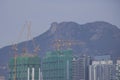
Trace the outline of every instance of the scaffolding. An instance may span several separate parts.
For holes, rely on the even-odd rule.
[[[48,52],[46,56],[47,57],[44,57],[42,62],[42,66],[43,80],[72,80],[72,51],[70,50],[66,50],[64,51],[60,51]]]
[[[40,80],[40,76],[39,76],[41,72],[40,69],[40,57],[32,55],[27,55],[29,54],[22,56],[17,56],[15,61],[15,58],[12,58],[9,62],[9,80],[14,80],[14,77],[16,77],[16,80]],[[13,67],[16,66],[16,68]],[[14,64],[15,63],[17,64]]]

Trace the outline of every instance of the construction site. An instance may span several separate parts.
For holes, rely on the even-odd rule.
[[[72,57],[73,59],[72,51],[70,50],[63,50],[65,51],[60,51],[48,52],[45,57],[44,57],[42,62],[42,66],[43,80],[72,80],[72,65],[71,67],[72,63]]]
[[[40,50],[38,46],[37,47],[34,41],[35,40],[32,40],[34,48],[33,53],[29,53],[31,52],[27,50],[26,43],[25,46],[23,49],[23,52],[20,54],[17,53],[18,50],[17,45],[18,44],[14,44],[12,48],[14,53],[14,57],[11,58],[8,65],[9,67],[9,80],[80,80],[78,79],[84,80],[88,80],[85,75],[86,75],[87,66],[90,64],[85,64],[89,62],[87,60],[86,62],[86,57],[84,57],[77,59],[74,57],[73,52],[71,48],[72,45],[81,45],[82,43],[78,41],[67,40],[57,39],[54,42],[53,46],[55,50],[54,51],[50,51],[46,53],[44,57],[42,59],[38,54],[38,50]],[[31,33],[30,32],[30,24],[27,24],[28,26],[27,40],[30,40]]]
[[[26,54],[19,56],[17,56],[13,58],[9,61],[9,80],[40,80],[40,76],[39,75],[41,74],[40,67],[40,57],[33,55],[31,55],[27,53]]]
[[[17,44],[15,44],[12,46],[14,57],[11,58],[8,64],[9,70],[9,80],[42,80],[41,64],[41,59],[39,55],[38,57],[37,51],[39,50],[38,46],[35,45],[34,40],[32,40],[34,48],[33,53],[30,53],[27,48],[27,43],[24,44],[23,52],[20,54],[17,53],[18,49]],[[19,37],[21,37],[25,28],[27,28],[27,40],[30,40],[31,36],[30,30],[31,26],[31,23],[26,23],[21,32]]]

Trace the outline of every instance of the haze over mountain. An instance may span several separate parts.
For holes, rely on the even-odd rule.
[[[74,55],[81,55],[86,54],[91,56],[100,55],[110,55],[114,58],[119,58],[120,56],[120,29],[116,26],[106,22],[100,21],[95,21],[97,22],[93,22],[80,25],[80,24],[73,22],[63,22],[59,23],[55,22],[52,23],[50,29],[48,30],[44,33],[34,38],[34,41],[37,46],[40,46],[40,50],[38,53],[41,57],[45,55],[46,52],[56,50],[55,46],[55,42],[56,43],[62,44],[60,45],[63,46],[58,49],[66,49],[71,48],[73,51]],[[9,59],[14,56],[14,53],[12,49],[12,47],[11,45],[0,49],[0,61],[2,61],[0,64],[0,75],[5,74],[7,70],[6,66],[7,66]],[[22,53],[23,53],[23,48],[27,45],[28,52],[33,53],[34,48],[32,39],[31,41],[30,39],[29,41],[27,41],[17,44],[18,51],[18,55]],[[55,41],[58,40],[58,42]],[[56,47],[58,47],[57,45]]]

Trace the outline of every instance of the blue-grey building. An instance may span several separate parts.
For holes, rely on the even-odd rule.
[[[89,73],[88,75],[89,69],[88,71],[90,62],[90,57],[88,56],[81,56],[79,57],[74,57],[72,63],[72,80],[89,80]]]

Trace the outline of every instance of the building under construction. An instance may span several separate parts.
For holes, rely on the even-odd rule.
[[[70,50],[66,50],[64,51],[58,51],[48,52],[45,57],[44,57],[42,62],[42,66],[43,80],[72,80],[72,58],[73,60],[72,51]]]
[[[9,80],[41,80],[41,76],[39,75],[41,75],[40,64],[40,57],[36,56],[37,55],[23,54],[25,55],[15,57],[10,60],[9,63]]]

